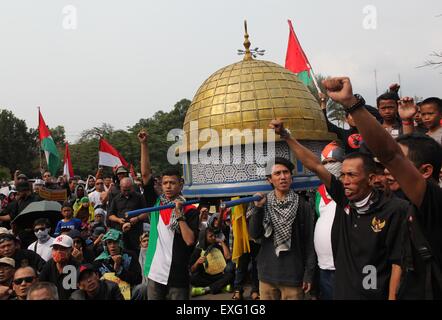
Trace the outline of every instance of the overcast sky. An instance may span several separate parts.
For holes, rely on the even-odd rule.
[[[442,69],[418,68],[434,50],[442,51],[442,15],[442,0],[407,1],[315,0],[306,1],[288,0],[165,0],[160,1],[140,0],[123,1],[105,0],[16,0],[0,2],[0,108],[11,109],[18,118],[25,119],[28,127],[37,128],[37,106],[41,106],[46,122],[50,127],[65,125],[68,140],[74,143],[81,131],[106,122],[122,130],[159,110],[169,111],[180,98],[191,99],[204,80],[218,69],[241,59],[235,52],[243,46],[243,20],[247,18],[251,44],[267,51],[263,59],[284,65],[288,35],[287,19],[291,19],[299,39],[316,73],[328,75],[349,75],[356,91],[364,95],[369,103],[373,104],[376,96],[374,74],[376,68],[379,91],[384,90],[391,82],[397,82],[400,73],[403,94],[427,97],[431,95],[441,96]],[[372,22],[366,14],[373,14],[373,6],[377,14],[376,30],[364,28],[363,22]],[[63,25],[72,26],[73,12],[68,8],[65,14],[62,9],[71,4],[76,8],[77,29],[65,29]],[[364,14],[364,8],[369,5],[369,13]]]

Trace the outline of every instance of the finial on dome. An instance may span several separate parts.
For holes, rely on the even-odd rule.
[[[248,21],[244,20],[245,33],[244,37],[245,39],[243,44],[246,50],[245,49],[245,54],[243,60],[244,61],[248,61],[253,60],[253,58],[250,49],[251,44],[249,40],[249,35],[247,29],[247,22]]]

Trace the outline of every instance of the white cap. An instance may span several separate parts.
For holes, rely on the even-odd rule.
[[[1,227],[0,228],[0,234],[12,234],[12,230],[8,230],[7,228]]]
[[[73,245],[73,239],[70,237],[66,235],[61,235],[56,238],[51,246],[52,247],[56,245],[59,245],[67,248],[71,248]]]
[[[36,185],[45,185],[45,182],[44,181],[40,179],[36,179],[33,185],[35,186]]]

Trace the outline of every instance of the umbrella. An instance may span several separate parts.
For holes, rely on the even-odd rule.
[[[64,217],[61,214],[61,205],[55,201],[50,201],[44,200],[42,201],[32,202],[10,222],[14,224],[20,229],[32,228],[35,220],[42,218],[46,218],[50,220],[51,226],[55,226],[59,220],[60,220]]]

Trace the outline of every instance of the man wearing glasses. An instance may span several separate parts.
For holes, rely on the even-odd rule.
[[[15,295],[14,300],[26,300],[27,294],[31,286],[38,281],[35,271],[32,267],[24,267],[16,270],[14,275],[13,284],[13,288]]]

